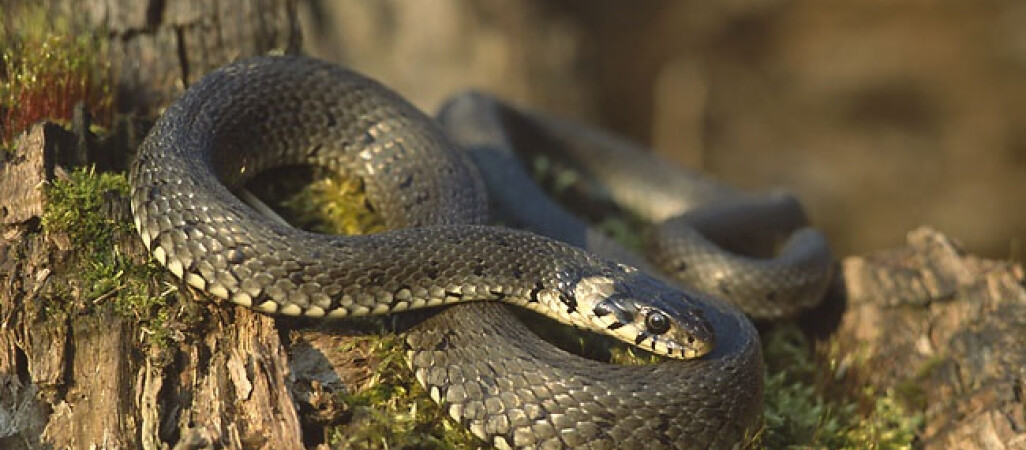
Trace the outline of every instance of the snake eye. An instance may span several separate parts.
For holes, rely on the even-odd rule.
[[[663,313],[659,311],[651,311],[646,315],[645,324],[649,332],[656,334],[662,334],[668,331],[670,327],[670,319]]]

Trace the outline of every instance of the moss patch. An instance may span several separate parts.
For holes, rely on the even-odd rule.
[[[384,222],[369,203],[362,181],[356,177],[346,177],[340,174],[308,167],[295,166],[277,169],[271,173],[260,174],[247,186],[254,194],[268,202],[269,206],[282,216],[286,217],[293,226],[315,232],[342,235],[357,235],[385,231]]]
[[[894,392],[877,392],[871,387],[864,387],[853,392],[835,392],[833,384],[850,369],[829,362],[841,360],[836,345],[826,344],[829,348],[823,358],[817,359],[810,353],[811,345],[799,329],[791,324],[782,324],[763,334],[764,353],[767,364],[764,417],[765,428],[762,434],[762,443],[767,448],[905,449],[912,447],[916,432],[922,424],[922,413],[915,413],[902,402]],[[853,364],[864,365],[865,359],[856,358]]]
[[[127,179],[123,174],[97,173],[93,168],[73,170],[66,179],[57,179],[46,188],[47,201],[42,219],[42,224],[45,230],[51,233],[65,233],[77,248],[91,252],[101,252],[112,248],[115,232],[127,232],[131,230],[131,224],[110,218],[103,209],[105,204],[110,198],[121,195],[127,197],[129,189]]]
[[[163,269],[151,261],[141,264],[126,256],[117,245],[116,238],[132,232],[132,224],[111,218],[108,211],[110,205],[129,193],[125,174],[97,173],[91,168],[73,170],[66,179],[55,180],[46,189],[47,199],[42,220],[43,231],[52,236],[66,236],[81,269],[69,282],[76,293],[78,310],[84,313],[109,304],[114,312],[139,324],[147,341],[161,347],[169,345],[173,330],[168,326],[171,321],[170,297],[177,292],[174,284],[166,283],[166,289],[154,293],[153,282],[165,275]]]
[[[368,345],[377,362],[373,375],[366,385],[353,394],[342,395],[342,399],[354,412],[352,422],[329,431],[328,442],[334,446],[380,449],[392,448],[445,449],[461,449],[481,447],[481,442],[468,431],[448,417],[413,378],[405,363],[402,338],[395,334],[378,337],[360,337],[343,347],[339,351],[349,351],[360,345]]]

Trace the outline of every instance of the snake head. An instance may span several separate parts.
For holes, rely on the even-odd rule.
[[[667,286],[653,279],[634,279],[629,282],[615,282],[611,281],[601,298],[596,298],[591,311],[596,321],[604,326],[605,332],[647,351],[676,359],[698,358],[712,351],[715,345],[715,334],[698,303],[687,293]]]

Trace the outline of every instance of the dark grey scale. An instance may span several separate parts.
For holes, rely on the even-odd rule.
[[[439,274],[438,268],[430,267],[425,270],[425,273],[428,279],[432,280],[436,280],[438,278]]]
[[[272,279],[284,279],[288,277],[290,273],[289,271],[280,265],[280,261],[279,260],[272,258],[265,257],[261,259],[262,266],[267,267],[267,275]]]
[[[206,234],[198,227],[192,223],[189,223],[183,230],[187,236],[187,241],[191,244],[197,245],[197,253],[201,254],[209,251],[204,245],[203,241],[205,240]]]
[[[155,223],[157,231],[162,234],[173,230],[173,226],[171,222],[171,217],[165,216],[159,216],[155,215],[155,211],[151,211],[151,216],[155,218]]]
[[[170,230],[159,233],[156,240],[159,245],[165,252],[168,256],[175,255],[175,244],[174,239]]]
[[[213,276],[207,276],[210,274],[204,274],[203,277],[208,280],[210,280],[224,287],[229,291],[234,291],[238,289],[238,279],[226,270],[221,269],[219,270],[213,271]],[[215,265],[219,267],[224,267],[224,262],[222,257],[215,256],[211,258],[213,262],[211,265]]]
[[[223,272],[224,264],[221,263],[220,258],[214,256],[210,258],[197,261],[192,270],[197,273],[206,280],[210,281],[217,280],[219,276],[218,273]]]
[[[239,287],[242,291],[244,293],[255,299],[261,298],[261,294],[264,290],[261,284],[254,275],[253,277],[245,278],[239,283]]]

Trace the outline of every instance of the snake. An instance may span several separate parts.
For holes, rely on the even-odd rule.
[[[165,110],[142,142],[129,172],[131,210],[138,233],[151,255],[178,279],[214,297],[267,314],[337,319],[433,308],[440,310],[404,332],[407,362],[418,381],[451,417],[482,440],[500,448],[732,448],[752,436],[761,424],[763,363],[757,330],[742,310],[716,296],[679,286],[634,265],[595,255],[584,247],[525,230],[489,225],[489,189],[472,154],[437,122],[384,85],[340,66],[304,56],[260,56],[235,62],[205,75]],[[357,177],[364,182],[369,203],[385,222],[389,231],[366,235],[336,236],[303,231],[275,221],[243,202],[235,193],[257,174],[292,165],[313,165]],[[524,308],[578,328],[610,336],[666,358],[658,364],[620,367],[568,353],[537,337],[511,312],[511,307]]]
[[[564,118],[518,109],[492,96],[472,91],[454,96],[441,108],[437,118],[452,138],[466,150],[484,177],[495,215],[507,223],[586,248],[599,255],[667,276],[670,281],[685,287],[727,298],[754,320],[771,321],[797,316],[820,303],[834,276],[834,259],[824,235],[812,227],[798,199],[781,189],[766,194],[744,194],[721,182],[675,165],[620,137]],[[533,157],[553,158],[567,165],[572,175],[584,178],[589,198],[602,198],[645,222],[653,224],[648,234],[646,258],[641,258],[564,209],[533,181],[534,177],[522,168],[521,160]]]

